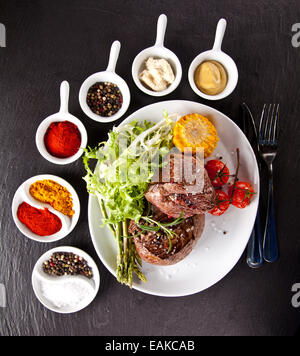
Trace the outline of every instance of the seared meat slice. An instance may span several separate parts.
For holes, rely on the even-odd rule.
[[[188,217],[199,214],[202,214],[212,209],[215,204],[215,192],[207,173],[201,161],[191,156],[188,158],[179,153],[170,155],[170,164],[159,173],[159,181],[150,185],[145,195],[146,199],[167,215],[177,218],[183,212],[183,217]]]
[[[205,221],[204,214],[187,218],[181,223],[172,227],[172,226],[167,227],[172,230],[176,235],[171,238],[171,249],[168,253],[169,247],[169,239],[162,229],[157,232],[153,231],[143,231],[138,227],[134,221],[130,221],[129,230],[130,234],[135,235],[142,233],[134,238],[135,245],[138,253],[142,259],[149,263],[159,265],[169,265],[177,263],[186,257],[191,251],[203,232]],[[152,212],[154,220],[161,222],[169,222],[175,220],[168,217],[168,216],[153,207]]]

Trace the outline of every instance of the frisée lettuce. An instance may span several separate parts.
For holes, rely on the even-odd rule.
[[[88,192],[97,196],[103,216],[103,223],[108,225],[115,236],[118,243],[117,270],[117,277],[119,281],[131,286],[133,271],[137,274],[140,279],[146,280],[138,267],[141,261],[135,249],[134,243],[128,236],[128,221],[132,219],[138,222],[145,209],[145,202],[144,195],[155,172],[162,164],[162,160],[169,152],[172,147],[174,120],[175,116],[169,116],[165,111],[162,120],[156,123],[148,121],[140,122],[136,120],[126,124],[115,127],[109,132],[107,141],[99,143],[98,147],[86,149],[83,158],[86,174],[85,179]],[[90,160],[96,160],[96,166],[93,171],[90,166]]]

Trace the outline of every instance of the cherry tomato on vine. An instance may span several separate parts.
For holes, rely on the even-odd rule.
[[[218,216],[222,215],[228,208],[230,204],[229,200],[229,196],[223,191],[222,190],[218,190],[216,193],[216,198],[215,207],[211,210],[208,212],[213,215]]]
[[[241,181],[237,181],[235,186],[234,193],[233,190],[233,185],[230,186],[228,191],[228,195],[231,200],[231,203],[235,206],[239,208],[244,208],[249,204],[252,197],[255,193],[253,186],[250,183]]]
[[[226,165],[222,161],[216,160],[211,160],[206,163],[205,167],[207,171],[209,177],[214,187],[220,187],[227,183],[227,182],[229,178],[229,170]]]

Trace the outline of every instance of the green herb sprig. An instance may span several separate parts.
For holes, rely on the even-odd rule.
[[[148,216],[143,216],[140,218],[153,225],[148,225],[138,224],[137,225],[141,230],[146,231],[150,231],[157,232],[161,229],[165,234],[169,241],[169,245],[167,253],[171,253],[170,252],[172,248],[172,239],[174,236],[178,237],[178,235],[173,231],[167,228],[173,226],[175,226],[180,224],[185,220],[181,217],[183,216],[183,212],[182,211],[180,215],[178,218],[171,222],[167,223],[162,223],[155,220]],[[157,226],[153,226],[154,223]]]

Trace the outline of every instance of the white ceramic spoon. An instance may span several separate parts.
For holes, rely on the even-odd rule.
[[[189,68],[188,75],[189,82],[191,87],[196,94],[203,98],[210,100],[218,100],[226,97],[232,93],[236,86],[238,81],[238,72],[237,67],[233,59],[221,50],[222,43],[226,28],[227,23],[225,19],[220,19],[217,25],[214,44],[212,50],[206,51],[199,54],[192,62]],[[227,84],[224,90],[220,93],[216,95],[208,95],[200,91],[197,87],[194,80],[194,74],[196,69],[202,62],[211,60],[217,61],[222,64],[227,72],[228,79]]]
[[[151,47],[145,49],[138,54],[135,58],[132,65],[132,76],[135,83],[140,90],[149,95],[154,96],[163,96],[168,94],[175,90],[179,84],[181,80],[182,76],[182,69],[181,64],[177,56],[171,51],[164,46],[164,41],[165,33],[167,25],[167,16],[163,14],[159,16],[157,24],[157,32],[155,45]],[[170,64],[174,72],[175,78],[174,82],[165,90],[157,92],[153,91],[149,89],[140,81],[139,77],[140,73],[144,70],[146,60],[150,57],[159,58],[163,58],[167,60]]]
[[[120,118],[127,110],[129,106],[130,102],[130,92],[128,86],[124,80],[120,76],[116,74],[115,70],[117,62],[119,55],[121,45],[119,41],[114,41],[111,47],[108,66],[105,71],[98,72],[90,76],[85,80],[81,86],[79,94],[79,99],[80,105],[85,114],[92,119],[96,121],[105,123],[114,121]],[[122,94],[123,98],[123,102],[121,107],[118,112],[113,115],[109,117],[104,117],[97,114],[93,112],[90,108],[87,103],[87,95],[89,88],[97,82],[110,82],[116,84],[119,88]]]
[[[68,108],[70,87],[68,81],[63,81],[60,86],[60,108],[59,112],[50,116],[43,120],[39,126],[36,133],[36,145],[40,153],[44,158],[53,163],[61,165],[72,163],[76,160],[83,154],[83,150],[87,144],[87,133],[85,128],[81,121],[73,115],[69,113]],[[44,143],[44,137],[47,130],[51,123],[60,121],[67,121],[71,122],[76,125],[80,132],[81,136],[81,143],[80,148],[77,153],[70,157],[66,158],[60,158],[52,156],[47,150]]]

